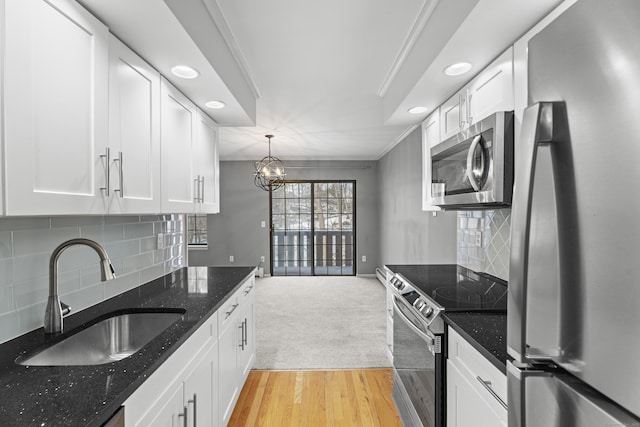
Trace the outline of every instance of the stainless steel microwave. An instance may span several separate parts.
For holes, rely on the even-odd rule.
[[[476,209],[511,206],[513,183],[513,146],[514,134],[513,111],[494,113],[467,129],[431,148],[431,169],[433,190],[433,203],[445,209]]]

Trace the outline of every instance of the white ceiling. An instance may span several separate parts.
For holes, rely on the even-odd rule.
[[[554,7],[560,0],[351,0],[300,1],[296,0],[110,0],[78,0],[107,24],[114,33],[155,67],[220,124],[220,154],[222,160],[256,160],[267,154],[266,134],[274,134],[272,153],[282,159],[379,159],[427,116],[408,115],[408,107],[419,105],[434,109]],[[181,81],[170,76],[169,69],[176,63],[191,64],[202,73],[198,79]],[[460,60],[471,61],[475,66],[468,75],[453,79],[441,73],[445,65]],[[222,110],[207,110],[203,103],[213,99],[223,100],[228,106]]]

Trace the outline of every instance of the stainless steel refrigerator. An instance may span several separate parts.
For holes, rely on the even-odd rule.
[[[529,106],[524,115],[521,137],[515,148],[515,184],[512,211],[512,237],[508,313],[508,353],[514,360],[508,364],[509,427],[547,427],[640,426],[640,0],[579,0],[530,41],[528,47]]]

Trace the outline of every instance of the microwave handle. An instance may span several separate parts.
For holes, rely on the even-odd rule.
[[[545,102],[533,104],[524,111],[521,142],[519,146],[520,157],[516,159],[512,211],[510,271],[509,275],[508,320],[507,334],[508,354],[518,362],[527,363],[526,352],[528,273],[529,247],[531,220],[531,205],[534,176],[539,146],[553,142],[564,107],[564,102]]]
[[[472,171],[472,166],[474,153],[477,147],[480,143],[482,138],[480,134],[473,138],[473,140],[467,154],[466,165],[466,171],[467,177],[474,191],[480,191],[480,185],[475,178]]]

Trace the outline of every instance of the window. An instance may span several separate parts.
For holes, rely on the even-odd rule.
[[[187,216],[187,243],[190,248],[207,248],[207,215],[189,214]]]

